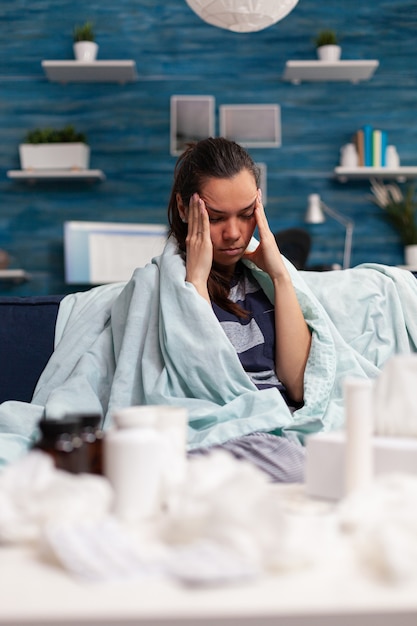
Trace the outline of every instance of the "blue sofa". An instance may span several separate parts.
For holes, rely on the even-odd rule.
[[[30,402],[38,379],[52,353],[54,345],[55,324],[62,295],[16,297],[0,296],[0,403],[9,400],[16,400]]]
[[[52,353],[54,345],[55,324],[60,302],[65,295],[52,295],[48,296],[34,296],[18,297],[0,296],[0,403],[6,400],[16,400],[30,402],[37,382]],[[412,273],[417,277],[417,272]]]

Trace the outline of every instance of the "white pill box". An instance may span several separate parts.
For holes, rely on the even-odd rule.
[[[345,482],[345,459],[346,437],[344,430],[330,433],[319,433],[309,436],[306,441],[306,464],[305,479],[307,495],[330,500],[338,500],[344,497],[346,493]],[[373,472],[375,476],[386,473],[406,473],[417,474],[417,439],[411,438],[374,436],[372,440],[372,450]]]

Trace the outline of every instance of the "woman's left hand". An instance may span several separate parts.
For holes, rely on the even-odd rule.
[[[290,276],[278,247],[274,236],[269,227],[259,193],[258,195],[255,212],[260,242],[257,248],[251,253],[245,253],[245,257],[253,262],[270,276],[274,286],[275,349],[275,368],[278,377],[285,386],[288,394],[295,402],[302,402],[304,395],[304,374],[311,343],[311,335],[302,313]]]
[[[255,214],[260,240],[259,244],[254,251],[245,253],[243,258],[247,259],[256,264],[259,268],[268,273],[271,279],[278,278],[287,272],[274,236],[270,229],[261,199],[261,190],[258,190],[258,195],[255,207]]]

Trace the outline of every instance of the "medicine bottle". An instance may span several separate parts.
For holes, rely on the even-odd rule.
[[[113,507],[115,515],[126,522],[135,522],[153,517],[159,512],[161,501],[161,474],[164,446],[162,438],[154,427],[144,424],[136,427],[108,429],[104,441],[104,474],[109,479],[114,491],[114,498]]]
[[[60,419],[48,419],[44,418],[39,421],[38,425],[41,432],[41,439],[34,445],[34,449],[41,450],[51,455],[57,468],[76,474],[88,471],[88,450],[81,437],[81,427],[80,420],[75,417],[67,417]]]
[[[88,472],[96,474],[103,475],[103,444],[104,432],[101,427],[102,417],[100,414],[84,414],[80,413],[72,417],[79,419],[81,430],[80,432],[83,442],[87,449],[88,459]]]

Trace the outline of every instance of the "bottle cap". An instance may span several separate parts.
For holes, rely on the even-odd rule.
[[[59,435],[65,433],[73,433],[78,434],[80,431],[80,422],[77,418],[73,417],[67,417],[60,419],[51,419],[43,418],[37,423],[43,435],[48,436],[54,436]]]
[[[80,421],[81,428],[87,427],[96,428],[101,425],[102,418],[101,414],[97,413],[79,413],[77,414],[70,414],[65,417],[70,418]]]

